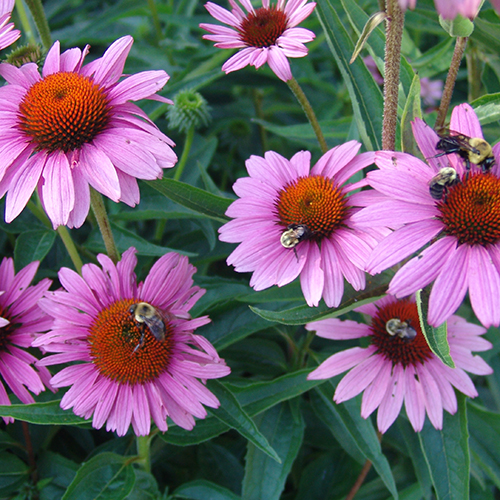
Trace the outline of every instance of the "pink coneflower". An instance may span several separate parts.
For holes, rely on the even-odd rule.
[[[242,49],[225,62],[221,69],[227,73],[241,69],[247,65],[251,65],[258,69],[267,62],[272,70],[281,80],[287,81],[293,78],[287,57],[296,58],[306,56],[308,51],[304,44],[311,41],[315,38],[315,34],[309,30],[295,27],[310,15],[316,4],[307,0],[277,0],[277,5],[271,5],[269,0],[262,0],[262,7],[255,9],[249,0],[239,0],[240,4],[245,8],[246,12],[233,0],[229,0],[232,8],[231,12],[211,2],[205,3],[206,8],[215,19],[232,27],[203,23],[199,26],[213,34],[202,37],[215,42],[216,47],[231,49]]]
[[[223,377],[231,371],[204,337],[193,334],[194,330],[210,321],[207,316],[192,320],[188,312],[205,291],[193,285],[192,276],[195,270],[186,257],[173,253],[166,254],[157,261],[144,281],[137,285],[133,270],[136,264],[135,249],[131,248],[124,253],[121,261],[115,266],[106,255],[97,256],[102,268],[92,264],[83,265],[82,276],[64,267],[58,274],[65,291],[49,292],[39,305],[55,318],[53,329],[33,343],[47,352],[59,353],[44,358],[38,363],[46,365],[74,362],[78,363],[63,369],[50,380],[55,387],[72,386],[61,400],[62,409],[73,408],[74,413],[84,418],[93,417],[93,427],[100,428],[106,423],[106,429],[125,435],[131,423],[136,435],[149,435],[152,418],[161,431],[167,431],[167,415],[178,425],[189,430],[195,426],[194,417],[203,418],[207,415],[203,404],[217,409],[220,401],[201,383],[208,379]],[[146,303],[146,311],[140,310]]]
[[[14,27],[14,23],[7,23],[10,19],[12,10],[13,10],[15,4],[15,0],[0,0],[0,50],[7,47],[13,43],[21,36],[21,31],[13,29]]]
[[[418,145],[427,163],[407,154],[384,151],[376,152],[376,163],[380,170],[371,172],[367,176],[368,183],[378,192],[379,200],[353,216],[355,223],[371,227],[379,225],[396,229],[375,248],[366,268],[370,274],[378,273],[400,262],[425,247],[419,254],[398,270],[390,284],[389,293],[402,298],[433,282],[427,319],[431,325],[438,326],[457,310],[468,290],[474,312],[484,326],[500,325],[498,301],[500,294],[500,211],[499,144],[493,147],[496,163],[489,171],[483,172],[483,167],[472,164],[468,172],[464,160],[456,154],[437,156],[444,151],[436,150],[439,136],[420,119],[415,119],[413,130]],[[477,116],[469,105],[463,104],[453,109],[450,128],[453,133],[475,138],[483,137]],[[453,185],[445,187],[442,197],[436,200],[431,196],[429,183],[444,167],[456,169],[457,180]]]
[[[0,374],[7,385],[18,398],[24,404],[35,403],[30,391],[37,395],[47,387],[51,388],[49,382],[51,373],[44,367],[39,367],[36,371],[33,366],[37,360],[34,356],[24,350],[30,347],[35,336],[50,329],[53,320],[38,307],[37,302],[50,287],[51,281],[46,278],[34,286],[30,286],[38,268],[39,262],[32,262],[16,274],[14,270],[14,261],[10,258],[4,258],[0,266]],[[0,405],[10,405],[11,403],[4,386],[0,380]],[[13,418],[3,418],[6,423],[12,422]]]
[[[453,386],[469,397],[477,397],[477,392],[471,380],[464,370],[479,375],[486,375],[494,372],[481,357],[472,355],[472,351],[484,351],[493,347],[488,341],[480,337],[486,330],[480,326],[468,323],[458,316],[452,316],[448,323],[448,339],[451,356],[456,364],[454,369],[443,364],[429,348],[420,328],[417,307],[413,299],[398,300],[388,295],[378,301],[355,309],[372,317],[369,325],[361,324],[351,320],[327,319],[307,324],[306,328],[317,332],[319,336],[335,340],[347,340],[370,336],[370,344],[367,348],[356,347],[334,354],[308,375],[308,379],[326,379],[350,370],[337,386],[333,401],[340,403],[356,396],[364,391],[362,399],[361,416],[365,419],[378,407],[377,422],[379,431],[385,433],[399,415],[404,400],[407,415],[415,431],[422,430],[426,412],[434,428],[442,429],[443,409],[454,415],[457,410],[457,402]]]
[[[54,44],[47,55],[41,77],[34,62],[17,68],[9,64],[0,64],[0,74],[10,84],[0,88],[0,104],[3,108],[0,129],[0,196],[6,195],[6,221],[10,222],[22,211],[36,187],[45,210],[55,227],[66,224],[71,227],[82,226],[89,211],[90,197],[89,185],[116,202],[122,201],[133,207],[140,200],[136,178],[153,180],[162,177],[162,169],[172,167],[177,159],[171,148],[173,142],[154,125],[140,108],[129,102],[145,98],[169,101],[154,94],[167,83],[169,76],[163,71],[146,71],[128,77],[119,82],[127,56],[133,42],[132,36],[125,36],[112,44],[102,57],[84,66],[83,61],[89,50],[87,45],[83,52],[75,48],[60,54],[59,41]]]
[[[454,19],[459,14],[467,18],[472,19],[476,17],[482,0],[434,0],[437,12],[441,16],[445,19]],[[399,0],[399,4],[404,11],[408,8],[414,9],[416,5],[417,0]]]
[[[335,307],[340,303],[344,288],[343,277],[357,290],[365,288],[364,264],[375,242],[371,235],[352,227],[351,218],[357,207],[363,193],[352,194],[353,190],[363,185],[363,181],[356,184],[343,184],[354,174],[374,162],[374,153],[357,154],[361,145],[354,140],[327,151],[314,166],[310,168],[311,153],[303,151],[296,154],[290,161],[275,152],[266,152],[265,157],[251,156],[246,165],[250,177],[238,179],[232,188],[240,198],[229,207],[225,215],[235,218],[220,228],[220,240],[228,242],[241,243],[227,259],[227,264],[234,265],[237,272],[253,272],[250,284],[256,290],[262,290],[273,285],[283,286],[291,282],[300,274],[302,290],[309,306],[317,306],[322,296],[328,306]]]

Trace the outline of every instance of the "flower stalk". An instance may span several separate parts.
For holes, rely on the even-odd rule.
[[[52,40],[50,30],[41,0],[26,0],[26,2],[34,20],[38,30],[44,49],[49,50],[52,44]]]
[[[106,249],[107,254],[115,264],[121,259],[113,236],[110,223],[104,203],[102,195],[91,187],[90,188],[90,196],[91,206],[99,227]]]
[[[320,126],[314,111],[305,94],[295,78],[292,78],[286,82],[294,95],[297,99],[300,104],[314,131],[318,141],[322,153],[324,154],[328,151],[328,147]]]
[[[438,112],[435,125],[435,129],[438,130],[444,127],[447,114],[453,93],[454,88],[462,58],[467,44],[468,38],[466,37],[457,37],[455,47],[450,66],[443,91],[442,98]]]
[[[136,441],[137,451],[139,459],[137,462],[144,472],[151,473],[150,447],[151,443],[151,436],[136,436]]]
[[[384,108],[382,138],[382,149],[395,151],[397,119],[400,66],[402,36],[404,25],[404,14],[400,8],[397,0],[387,0],[386,7],[387,18],[386,25],[385,69],[384,80]]]
[[[186,164],[191,148],[193,142],[195,129],[194,123],[187,131],[184,146],[181,157],[176,167],[174,176],[174,180],[179,180],[182,174]]]

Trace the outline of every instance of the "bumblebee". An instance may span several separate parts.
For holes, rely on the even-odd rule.
[[[443,151],[434,157],[455,153],[464,159],[467,171],[470,170],[470,163],[481,166],[483,173],[489,172],[495,163],[495,159],[493,154],[491,145],[482,138],[469,137],[461,134],[452,133],[447,135],[439,135],[440,139],[436,145],[436,149]]]
[[[287,226],[287,230],[283,232],[280,238],[280,241],[283,247],[288,248],[293,248],[299,243],[310,238],[314,234],[306,225],[300,224],[291,224]]]
[[[405,340],[413,340],[417,336],[417,332],[411,325],[411,321],[401,321],[400,318],[392,318],[386,322],[386,330],[389,335],[393,336],[397,336]]]
[[[460,180],[457,173],[455,169],[451,167],[445,167],[440,169],[439,173],[430,180],[429,185],[429,192],[433,199],[437,200],[441,200],[443,196],[448,189],[458,183]]]
[[[151,305],[145,302],[141,302],[130,306],[129,311],[133,316],[134,320],[140,325],[145,325],[150,331],[153,336],[159,341],[164,341],[166,332],[166,326],[163,317],[158,310]],[[134,352],[143,344],[145,333],[144,329],[142,329],[142,334],[138,345],[135,347]]]

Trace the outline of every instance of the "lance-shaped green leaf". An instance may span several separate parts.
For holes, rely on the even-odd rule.
[[[154,181],[144,181],[150,186],[157,190],[173,201],[187,208],[221,222],[227,222],[229,219],[224,215],[232,200],[218,196],[198,188],[182,182],[166,178],[163,179]]]
[[[34,230],[21,233],[16,239],[14,254],[16,269],[20,270],[33,261],[42,261],[54,244],[57,234],[55,230]]]
[[[450,20],[448,19],[444,19],[439,15],[439,22],[442,27],[450,36],[455,37],[469,37],[473,33],[474,29],[474,23],[470,19],[462,17],[461,15],[457,15],[454,19]]]
[[[355,47],[331,0],[317,0],[316,12],[322,25],[329,46],[338,66],[348,90],[353,108],[356,124],[362,141],[368,150],[380,149],[380,142],[382,126],[383,106],[383,100],[381,91],[364,63],[358,59],[352,65],[348,64]]]
[[[351,64],[353,63],[363,48],[368,38],[375,28],[383,22],[387,17],[386,12],[376,12],[368,19],[358,40],[355,47],[351,58],[349,62]]]
[[[429,289],[425,288],[416,292],[416,300],[418,311],[421,329],[428,344],[433,353],[440,358],[443,363],[451,368],[455,368],[454,362],[450,355],[450,350],[447,338],[447,326],[446,322],[436,328],[435,328],[428,324],[427,319],[429,300]]]
[[[257,419],[259,429],[267,438],[282,459],[279,464],[261,452],[261,450],[249,443],[246,458],[245,476],[243,482],[243,493],[242,497],[246,500],[279,500],[289,473],[302,444],[304,429],[304,423],[301,414],[296,407],[292,409],[290,403],[284,403],[275,406]]]
[[[282,311],[274,311],[266,310],[250,306],[251,310],[256,314],[269,321],[290,325],[302,325],[309,322],[329,318],[334,318],[346,313],[359,306],[373,302],[385,294],[388,286],[388,280],[386,275],[368,278],[366,288],[360,292],[356,292],[350,287],[347,288],[341,303],[337,308],[329,308],[323,303],[318,307],[300,306]]]
[[[458,410],[454,416],[445,411],[443,417],[443,430],[436,430],[428,420],[419,434],[420,445],[425,456],[438,500],[465,500],[469,499],[470,460],[468,442],[467,418],[465,402],[465,396],[457,392]]]
[[[64,410],[60,408],[60,400],[47,402],[30,404],[24,404],[6,405],[0,406],[0,417],[10,417],[30,423],[42,425],[66,425],[83,424],[89,422],[77,416],[70,410]]]
[[[472,104],[480,122],[483,126],[490,123],[497,122],[500,118],[500,93],[493,94],[489,94],[481,97],[470,103]]]
[[[209,410],[212,415],[228,426],[236,430],[263,452],[277,462],[282,463],[275,450],[271,447],[268,441],[259,430],[252,419],[243,409],[236,398],[230,390],[220,382],[216,380],[212,380],[209,385],[210,389],[220,401],[220,407],[216,410]]]
[[[125,499],[133,489],[135,482],[135,474],[132,466],[130,457],[125,457],[109,452],[105,452],[95,456],[83,464],[79,470],[63,496],[61,500],[78,500],[107,498],[117,500]]]
[[[196,500],[240,500],[240,497],[236,495],[229,490],[215,483],[205,480],[194,480],[186,483],[182,485],[173,492],[173,497],[177,499]]]
[[[413,133],[411,122],[416,118],[422,118],[421,105],[420,91],[421,92],[420,78],[415,74],[410,88],[401,120],[401,145],[402,151],[417,157],[420,155]]]

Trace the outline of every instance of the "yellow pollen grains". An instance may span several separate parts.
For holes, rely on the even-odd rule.
[[[285,13],[274,6],[269,7],[262,7],[253,12],[248,13],[247,17],[243,20],[239,29],[241,40],[250,47],[255,47],[260,48],[272,46],[287,28],[287,17]]]
[[[276,205],[277,213],[282,225],[286,227],[297,224],[306,226],[311,234],[311,239],[320,240],[331,235],[341,225],[347,214],[348,209],[342,191],[334,185],[331,179],[317,175],[315,176],[302,177],[289,184],[280,192]]]
[[[437,205],[441,213],[440,218],[446,227],[445,232],[456,237],[461,244],[467,243],[471,245],[476,244],[484,245],[497,243],[500,239],[500,179],[492,173],[469,173],[461,182],[453,187],[445,199]]]
[[[94,137],[105,129],[110,119],[110,107],[104,90],[89,78],[74,72],[59,72],[47,76],[33,85],[24,97],[20,105],[20,128],[31,140],[36,146],[37,150],[44,150],[51,152],[59,150],[67,152],[80,148],[83,144],[91,141]]]
[[[137,323],[130,312],[130,308],[137,300],[128,299],[117,301],[107,308],[101,311],[91,326],[88,341],[90,345],[90,354],[95,364],[103,376],[120,383],[139,384],[148,382],[157,378],[167,367],[172,354],[172,328],[170,324],[166,324],[165,340],[160,342],[152,334],[144,323]]]

